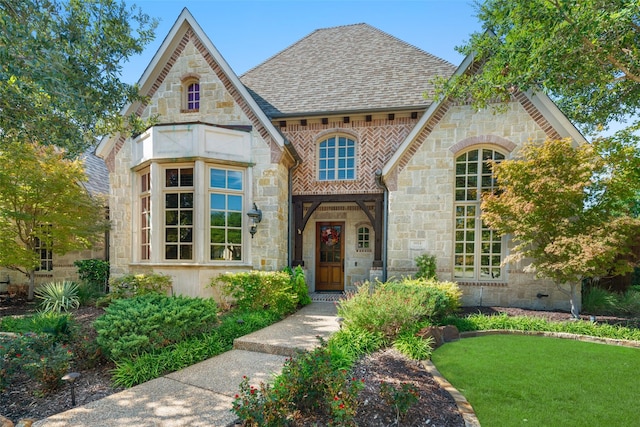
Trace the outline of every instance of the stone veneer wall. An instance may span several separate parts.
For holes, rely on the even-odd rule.
[[[415,258],[424,253],[437,255],[438,276],[442,280],[453,280],[454,201],[455,161],[456,154],[449,149],[460,141],[479,142],[477,147],[488,146],[483,142],[491,140],[512,142],[516,147],[511,156],[517,153],[520,146],[528,140],[543,141],[547,135],[518,102],[513,102],[505,113],[495,114],[489,109],[477,112],[468,106],[451,106],[407,163],[397,174],[394,187],[389,195],[388,260],[388,277],[402,277],[416,272]],[[569,309],[568,298],[547,280],[536,280],[533,275],[522,272],[524,264],[507,266],[505,283],[459,283],[464,293],[463,301],[465,305],[485,305],[529,307],[543,309]],[[549,296],[537,298],[538,293]]]
[[[287,262],[288,186],[288,170],[282,161],[274,163],[273,149],[263,138],[260,131],[245,113],[246,105],[239,105],[227,90],[225,85],[228,81],[225,76],[218,76],[202,53],[197,39],[190,33],[185,38],[172,66],[167,70],[141,115],[144,119],[159,114],[159,123],[203,122],[221,125],[253,125],[251,149],[252,166],[247,171],[246,205],[256,204],[263,211],[263,219],[253,240],[246,229],[246,263],[208,263],[200,265],[186,263],[132,264],[133,238],[132,225],[136,223],[132,217],[134,201],[137,196],[135,185],[135,172],[131,170],[132,158],[131,140],[126,140],[113,159],[110,181],[111,185],[110,210],[113,227],[111,234],[111,273],[113,278],[130,273],[141,273],[153,271],[170,275],[173,279],[175,293],[193,296],[209,296],[220,297],[218,290],[207,286],[212,278],[224,272],[255,269],[276,270],[283,268]],[[181,112],[182,100],[182,79],[187,75],[199,76],[201,95],[199,112]]]
[[[64,255],[59,255],[53,254],[53,270],[49,271],[38,271],[35,275],[35,280],[36,286],[50,282],[67,281],[72,281],[79,282],[77,268],[74,264],[75,260],[96,259],[105,259],[105,251],[103,242],[99,242],[93,248],[79,251],[70,252]],[[19,272],[0,267],[0,293],[8,292],[6,281],[13,285],[28,285],[29,281],[28,277]]]

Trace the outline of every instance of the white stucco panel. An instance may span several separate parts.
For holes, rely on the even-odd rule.
[[[150,160],[181,158],[199,157],[248,163],[251,161],[251,136],[249,132],[223,128],[204,124],[177,124],[175,125],[158,125],[149,129],[134,140],[132,146],[133,150],[132,167],[136,166]]]

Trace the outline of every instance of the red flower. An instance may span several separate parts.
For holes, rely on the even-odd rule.
[[[339,399],[338,395],[337,397],[336,395],[334,398],[334,401],[338,401]]]
[[[342,402],[339,406],[340,409],[344,409],[345,407],[345,406]]]

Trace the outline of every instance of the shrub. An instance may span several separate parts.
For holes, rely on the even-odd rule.
[[[79,307],[78,286],[75,282],[67,281],[63,281],[61,282],[51,282],[42,285],[35,290],[36,297],[41,300],[40,306],[44,312],[59,312],[66,311],[66,312]]]
[[[52,391],[58,388],[62,382],[61,378],[69,371],[70,362],[74,354],[63,344],[56,343],[51,346],[38,352],[39,357],[36,357],[29,362],[24,364],[22,367],[30,376],[38,381],[42,386],[44,392]]]
[[[66,313],[48,312],[40,312],[31,316],[21,317],[5,317],[0,319],[0,330],[9,332],[20,333],[47,333],[55,335],[62,341],[68,341],[72,338],[64,335],[72,335],[76,326],[74,321],[70,314]]]
[[[450,324],[456,326],[460,332],[471,331],[497,329],[531,331],[563,332],[605,338],[632,340],[640,341],[640,329],[616,325],[602,324],[584,321],[566,322],[553,322],[545,319],[522,316],[516,316],[510,317],[505,314],[488,316],[479,314],[473,314],[463,318],[453,316],[443,319],[442,324]]]
[[[285,270],[290,274],[292,286],[293,291],[297,294],[298,298],[298,304],[302,306],[307,305],[311,303],[311,299],[308,293],[308,287],[306,281],[305,275],[303,269],[298,265],[292,271],[288,266]]]
[[[210,332],[196,336],[164,348],[154,353],[146,353],[134,358],[127,358],[116,361],[116,367],[112,373],[112,379],[117,386],[130,387],[156,378],[166,373],[181,369],[232,349],[234,339],[270,325],[278,320],[279,316],[272,312],[264,311],[257,311],[248,313],[232,313],[222,316],[220,324]]]
[[[55,337],[47,334],[35,334],[32,333],[15,337],[0,336],[0,390],[7,387],[18,372],[23,371],[40,383],[42,387],[42,391],[46,392],[56,389],[60,384],[61,377],[68,371],[72,354],[66,345],[55,341]]]
[[[105,314],[96,320],[94,324],[98,334],[97,341],[108,356],[114,359],[118,359],[137,356],[145,352],[152,352],[190,337],[209,331],[217,322],[217,305],[213,299],[191,298],[181,296],[169,297],[155,293],[151,293],[129,299],[116,300],[105,310]]]
[[[436,267],[436,257],[432,255],[424,254],[415,259],[418,270],[414,278],[418,279],[433,280],[437,278]]]
[[[594,286],[590,286],[583,291],[582,302],[582,310],[587,313],[604,315],[607,314],[614,314],[617,310],[617,298],[615,294],[605,289]]]
[[[77,260],[73,263],[77,268],[79,279],[85,284],[92,288],[105,293],[108,282],[110,265],[108,261],[97,259],[88,259],[84,260]]]
[[[297,307],[299,300],[299,294],[293,289],[292,278],[287,272],[272,272],[252,271],[239,273],[225,273],[211,280],[210,286],[222,285],[222,293],[233,298],[238,309],[242,311],[267,309],[283,315],[293,312]]]
[[[452,308],[459,304],[455,285],[447,283],[442,286],[436,282],[428,282],[421,280],[410,280],[406,279],[400,282],[389,282],[379,285],[371,293],[368,284],[361,285],[356,292],[338,303],[338,315],[344,319],[343,326],[349,328],[358,328],[382,334],[386,342],[392,342],[398,334],[415,323],[433,319],[437,320],[452,312]]]
[[[153,273],[147,274],[129,274],[118,278],[111,281],[109,294],[113,299],[130,298],[150,294],[155,294],[166,295],[172,286],[172,282],[171,277],[163,274]]]
[[[382,333],[355,327],[344,327],[330,336],[328,343],[328,348],[332,355],[332,362],[339,369],[349,369],[361,356],[372,353],[386,345],[384,337]]]
[[[349,376],[347,370],[336,369],[326,342],[321,342],[321,346],[312,351],[300,353],[285,362],[281,374],[276,377],[272,386],[261,384],[259,389],[249,385],[249,379],[245,377],[240,385],[240,392],[236,395],[232,410],[246,425],[257,426],[279,426],[286,425],[286,420],[298,411],[304,414],[325,414],[331,418],[331,425],[351,426],[356,413],[358,392],[364,387],[363,381]]]

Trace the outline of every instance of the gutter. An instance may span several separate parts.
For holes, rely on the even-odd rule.
[[[385,282],[387,281],[387,262],[388,252],[387,248],[388,236],[388,206],[389,202],[388,198],[389,191],[385,183],[383,177],[382,172],[379,168],[375,173],[375,180],[377,187],[383,189],[383,204],[384,208],[383,217],[383,234],[384,232],[382,243],[382,260],[383,264],[382,281]]]

